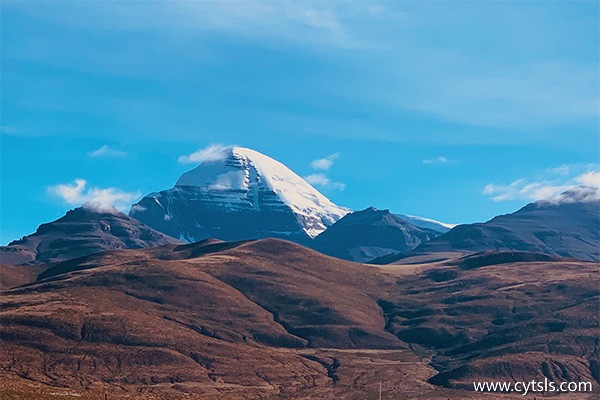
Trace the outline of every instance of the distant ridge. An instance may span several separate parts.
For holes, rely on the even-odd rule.
[[[2,263],[11,265],[59,262],[108,250],[121,249],[136,249],[168,244],[182,243],[180,241],[159,232],[115,209],[98,210],[87,206],[83,206],[69,211],[62,217],[54,221],[40,225],[35,233],[14,241],[5,246],[0,247],[0,259]]]
[[[311,246],[315,249],[326,254],[351,261],[364,262],[387,255],[411,250],[420,244],[440,235],[441,233],[431,229],[418,227],[387,210],[380,210],[370,207],[364,210],[351,213],[345,216],[324,232],[317,236]]]
[[[515,250],[549,254],[564,257],[569,257],[589,261],[600,261],[600,200],[598,200],[596,189],[584,187],[577,190],[567,191],[554,200],[544,200],[531,203],[511,214],[498,216],[487,222],[461,225],[457,226],[445,234],[420,246],[414,251],[421,252],[467,251],[476,252],[486,250]]]

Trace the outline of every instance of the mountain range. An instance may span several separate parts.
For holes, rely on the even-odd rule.
[[[584,187],[563,193],[559,198],[531,203],[517,211],[482,223],[453,226],[425,218],[402,215],[372,207],[356,212],[336,205],[281,163],[250,149],[231,147],[181,176],[173,188],[150,194],[131,207],[130,214],[85,204],[38,228],[36,232],[0,248],[0,399],[123,398],[138,399],[377,398],[380,390],[389,398],[450,399],[506,399],[506,394],[472,393],[472,381],[526,381],[537,380],[593,382],[595,392],[578,394],[581,399],[596,399],[600,382],[598,257],[600,201],[596,190]]]
[[[511,214],[496,217],[487,222],[454,226],[426,218],[397,214],[373,208],[353,212],[332,202],[303,179],[281,163],[256,151],[239,147],[230,147],[181,176],[173,188],[148,195],[132,206],[128,216],[113,209],[98,210],[89,205],[70,211],[62,218],[40,226],[36,232],[0,248],[0,262],[11,265],[56,262],[107,250],[151,247],[165,243],[191,242],[212,238],[229,241],[274,237],[293,241],[332,256],[358,262],[390,263],[416,253],[469,252],[504,249],[538,252],[599,262],[599,227],[600,203],[596,189],[584,187],[565,192],[558,200],[534,202]]]

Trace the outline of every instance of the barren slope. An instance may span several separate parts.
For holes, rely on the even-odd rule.
[[[112,251],[58,264],[43,272],[39,282],[3,292],[1,303],[2,338],[0,363],[2,379],[0,395],[14,394],[14,399],[29,390],[47,394],[46,385],[66,387],[85,397],[103,390],[118,391],[120,398],[184,398],[187,392],[194,398],[376,398],[379,379],[390,398],[482,398],[480,394],[462,392],[475,380],[523,380],[546,377],[553,380],[592,380],[598,388],[598,265],[527,253],[486,253],[424,264],[368,266],[331,258],[289,242],[269,239],[234,243],[208,241],[187,245],[169,245],[143,250]]]

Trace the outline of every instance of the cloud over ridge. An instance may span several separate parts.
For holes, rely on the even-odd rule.
[[[104,212],[117,210],[124,211],[130,206],[132,202],[141,196],[141,192],[127,192],[115,187],[102,188],[94,187],[88,187],[88,182],[84,179],[78,178],[71,184],[61,184],[50,186],[47,191],[52,195],[61,199],[69,205],[77,206],[81,205],[85,207]]]
[[[600,165],[588,166],[587,170],[574,176],[567,176],[572,167],[565,165],[560,167],[547,169],[545,172],[555,176],[550,176],[543,179],[534,180],[523,178],[515,180],[509,184],[488,184],[483,188],[482,193],[491,197],[493,201],[498,202],[516,200],[538,201],[542,200],[551,201],[562,201],[572,197],[565,197],[564,193],[569,192],[575,194],[580,192],[585,193],[585,201],[598,199],[600,194]]]
[[[178,162],[182,164],[201,163],[207,161],[217,161],[226,158],[226,150],[232,147],[231,146],[215,143],[199,149],[192,153],[188,155],[183,155],[178,158]]]

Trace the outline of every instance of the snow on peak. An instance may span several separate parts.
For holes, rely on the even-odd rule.
[[[441,222],[433,219],[417,216],[402,214],[395,214],[400,218],[411,223],[416,226],[422,228],[432,229],[444,233],[457,226],[457,224],[453,224]]]
[[[194,169],[183,174],[177,182],[176,186],[193,186],[203,191],[231,193],[228,197],[229,201],[243,201],[250,192],[255,200],[255,207],[260,210],[259,191],[273,191],[279,199],[293,211],[304,230],[309,236],[314,237],[345,215],[350,211],[336,205],[307,182],[283,164],[259,152],[244,147],[229,147],[222,150],[222,158],[213,157],[210,161],[204,162]],[[235,193],[240,193],[236,198]]]

